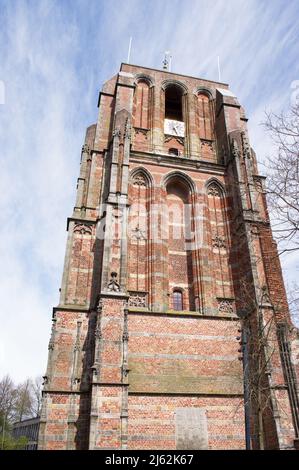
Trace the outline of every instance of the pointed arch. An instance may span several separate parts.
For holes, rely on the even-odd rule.
[[[165,269],[167,273],[167,292],[169,300],[169,308],[175,310],[173,293],[180,291],[181,303],[187,311],[196,311],[195,298],[195,285],[197,281],[194,270],[194,250],[193,246],[194,240],[194,196],[196,189],[194,182],[188,175],[180,171],[172,171],[165,175],[161,182],[161,187],[165,206],[162,216],[162,225],[164,228],[163,237],[165,241]]]
[[[135,78],[134,83],[136,87],[140,81],[144,81],[149,85],[147,86],[152,87],[156,84],[155,83],[152,77],[146,74],[140,73],[135,75]]]
[[[182,94],[187,94],[188,92],[188,87],[182,82],[178,80],[171,79],[167,79],[163,81],[161,87],[164,92],[168,87],[173,86],[180,88]]]
[[[215,99],[215,90],[211,89],[207,87],[205,87],[199,86],[201,87],[196,87],[193,92],[195,96],[198,96],[200,94],[205,94],[210,100]]]
[[[133,183],[135,178],[139,176],[142,176],[147,184],[148,187],[152,187],[154,186],[154,182],[153,178],[151,174],[146,168],[142,167],[136,167],[138,168],[134,168],[130,173],[129,180],[130,183]]]
[[[149,79],[146,77],[140,77],[136,82],[133,104],[133,127],[141,129],[150,129],[150,119],[151,105],[150,107],[151,99],[151,93],[150,91],[151,87]]]
[[[194,182],[190,176],[182,171],[175,170],[166,174],[162,179],[161,184],[162,188],[166,189],[167,184],[169,183],[171,179],[176,179],[180,180],[187,185],[187,186],[189,190],[192,195],[196,194],[197,191],[196,186]]]
[[[196,112],[199,137],[202,140],[207,140],[209,141],[214,140],[214,113],[213,98],[212,94],[210,90],[205,88],[199,88],[196,93],[197,101],[197,112]]]
[[[212,259],[215,296],[220,300],[233,298],[232,275],[229,261],[230,245],[229,224],[227,208],[225,188],[221,182],[215,178],[207,180],[206,187],[209,226],[208,242],[210,246]]]
[[[132,170],[129,177],[129,186],[128,197],[129,203],[128,226],[127,237],[128,235],[128,271],[129,275],[127,284],[130,297],[129,304],[135,307],[138,300],[138,306],[148,307],[151,296],[151,264],[150,260],[151,244],[151,218],[150,214],[151,206],[151,193],[153,185],[153,178],[149,171],[143,167],[137,167]]]
[[[226,193],[225,189],[222,183],[216,178],[213,177],[209,179],[208,180],[205,184],[205,190],[208,196],[210,191],[210,195],[214,192],[216,196],[217,192],[219,197],[223,197],[227,194]]]

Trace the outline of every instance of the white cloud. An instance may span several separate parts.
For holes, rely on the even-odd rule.
[[[218,79],[217,56],[220,56],[222,80],[228,82],[248,112],[251,140],[261,161],[269,150],[270,143],[259,123],[263,118],[264,109],[280,108],[287,105],[291,94],[290,83],[299,78],[297,59],[298,27],[296,21],[298,6],[296,1],[282,2],[263,2],[252,0],[223,0],[213,1],[186,0],[120,1],[77,0],[73,2],[0,0],[2,20],[0,39],[1,64],[0,79],[5,87],[5,105],[0,105],[1,185],[0,212],[2,216],[2,231],[0,249],[2,268],[0,273],[1,305],[0,342],[0,375],[9,371],[16,381],[45,371],[52,305],[57,305],[65,245],[65,224],[74,204],[76,179],[79,169],[79,156],[86,126],[96,121],[97,93],[102,83],[116,73],[121,62],[126,60],[129,37],[133,36],[131,63],[157,68],[161,67],[164,51],[170,49],[173,56],[173,71],[214,79]],[[286,271],[293,272],[293,267],[286,261]]]

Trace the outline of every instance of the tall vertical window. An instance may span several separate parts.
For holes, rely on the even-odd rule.
[[[170,307],[176,310],[184,310],[194,311],[195,306],[194,287],[194,278],[192,254],[192,226],[191,197],[191,192],[187,183],[178,176],[174,176],[167,181],[166,188],[166,199],[167,209],[164,221],[165,232],[163,235],[167,241],[167,247],[165,251],[165,256],[167,260],[168,280],[168,291],[170,294],[169,301]]]
[[[200,139],[209,140],[213,140],[213,124],[211,108],[211,103],[209,97],[203,93],[198,93],[198,113],[199,131],[199,135]]]
[[[176,121],[183,121],[182,104],[182,92],[180,88],[176,86],[168,86],[165,91],[165,119],[175,120]]]
[[[137,84],[134,97],[134,114],[133,112],[134,127],[145,129],[149,129],[149,87],[148,83],[144,80],[140,80]]]
[[[173,295],[173,309],[178,311],[182,311],[183,309],[183,299],[182,292],[178,290],[174,290]]]
[[[214,268],[214,278],[216,294],[217,298],[229,298],[233,297],[231,271],[229,253],[229,236],[227,214],[224,194],[222,189],[216,182],[212,182],[207,189],[208,196],[209,218],[211,230],[211,239]]]
[[[130,208],[128,220],[128,270],[129,274],[128,283],[128,290],[132,292],[138,293],[139,297],[149,291],[150,277],[148,256],[149,252],[149,180],[146,174],[141,171],[134,174],[129,185],[129,198]]]

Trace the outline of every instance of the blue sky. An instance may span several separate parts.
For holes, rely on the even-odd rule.
[[[51,310],[58,302],[58,290],[60,286],[66,238],[66,218],[70,215],[74,204],[81,149],[86,127],[96,121],[98,93],[103,83],[117,72],[122,61],[126,62],[129,38],[133,37],[131,63],[160,69],[165,50],[172,50],[172,71],[210,79],[218,79],[217,56],[220,57],[222,81],[227,82],[247,111],[251,141],[261,162],[271,151],[271,142],[259,124],[264,118],[264,109],[276,111],[290,107],[294,81],[299,80],[298,47],[299,25],[299,5],[298,1],[224,0],[212,1],[190,0],[58,0],[0,0],[0,103],[1,89],[5,88],[5,102],[0,105],[1,184],[0,212],[2,219],[0,251],[1,266],[0,281],[0,376],[8,371],[16,381],[43,373],[46,367],[47,347],[50,332]],[[293,255],[282,260],[288,283],[296,278],[298,259]]]

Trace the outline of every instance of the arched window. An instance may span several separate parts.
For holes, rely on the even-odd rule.
[[[129,210],[127,231],[128,237],[128,282],[127,286],[130,294],[129,305],[134,306],[144,307],[147,305],[151,289],[150,282],[151,277],[149,259],[149,253],[150,241],[149,237],[150,215],[150,175],[141,170],[137,170],[131,175],[129,187],[129,200],[130,208]]]
[[[181,87],[174,84],[171,84],[166,87],[164,96],[165,100],[164,128],[165,140],[165,146],[169,154],[174,155],[174,149],[177,149],[178,153],[177,154],[183,153],[184,149],[185,127],[183,111],[183,91]]]
[[[213,140],[213,127],[212,112],[210,99],[207,95],[203,93],[199,93],[197,97],[198,97],[198,111],[199,131],[199,135],[200,139],[209,140]]]
[[[213,273],[216,294],[217,298],[233,298],[233,293],[230,260],[230,245],[227,212],[225,200],[225,194],[222,187],[215,181],[211,181],[207,188],[208,201],[209,217],[211,248],[213,260]]]
[[[192,202],[191,197],[191,191],[188,184],[180,176],[174,175],[167,180],[165,189],[166,189],[165,200],[167,208],[165,211],[163,222],[163,231],[162,235],[167,242],[167,246],[165,253],[167,261],[169,302],[169,307],[178,310],[186,309],[184,310],[195,311],[194,278],[192,254],[193,232],[193,221],[191,207]]]
[[[176,289],[173,292],[173,309],[178,311],[182,311],[183,309],[183,296],[181,291]]]
[[[134,96],[134,102],[133,123],[134,127],[145,129],[149,129],[149,87],[148,83],[144,80],[140,80],[137,84]]]
[[[165,93],[165,119],[168,119],[178,121],[183,121],[182,104],[182,93],[181,89],[177,86],[171,85],[166,88]]]

